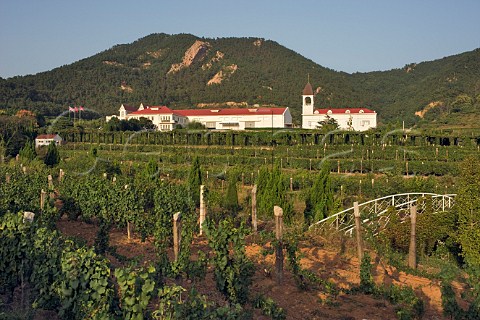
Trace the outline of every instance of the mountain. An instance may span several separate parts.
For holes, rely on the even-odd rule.
[[[315,107],[356,107],[367,106],[377,111],[381,122],[405,121],[410,124],[436,120],[452,112],[456,100],[463,95],[470,99],[469,106],[460,108],[459,115],[466,108],[478,110],[480,87],[480,49],[433,61],[408,65],[403,68],[388,71],[350,74],[326,68],[273,41],[256,38],[225,38],[207,39],[188,34],[169,35],[164,33],[149,35],[130,44],[117,45],[105,51],[71,64],[33,75],[21,76],[0,80],[0,108],[29,109],[48,115],[54,115],[66,110],[69,105],[82,105],[103,115],[116,113],[122,103],[133,105],[145,104],[154,105],[165,104],[172,108],[191,108],[211,106],[277,105],[290,107],[295,123],[301,123],[301,93],[308,76],[316,92]],[[425,109],[424,120],[414,114]],[[436,118],[428,120],[427,114],[437,114]]]

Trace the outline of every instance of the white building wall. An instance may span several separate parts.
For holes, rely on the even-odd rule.
[[[340,130],[341,129],[345,130],[349,129],[348,122],[352,117],[352,126],[353,130],[358,131],[365,131],[371,128],[375,128],[377,124],[376,118],[377,114],[375,113],[354,113],[350,114],[346,113],[336,114],[338,113],[333,113],[328,115],[335,119],[339,125]],[[303,115],[302,128],[307,129],[316,129],[318,125],[318,122],[325,120],[326,116],[325,114],[316,114],[312,115]]]

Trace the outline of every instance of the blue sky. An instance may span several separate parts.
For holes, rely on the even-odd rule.
[[[151,33],[190,33],[200,37],[259,37],[276,41],[323,66],[339,71],[352,73],[400,68],[409,63],[433,60],[475,49],[480,47],[480,0],[299,0],[295,1],[277,0],[195,0],[114,0],[0,0],[0,77],[4,78],[46,71],[93,55],[117,44],[130,43]]]

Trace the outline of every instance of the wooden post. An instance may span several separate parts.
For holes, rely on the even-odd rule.
[[[340,160],[337,160],[337,173],[340,174]]]
[[[363,253],[364,253],[362,236],[361,223],[360,213],[359,209],[358,202],[354,202],[354,213],[355,221],[356,233],[357,247],[357,251],[359,262],[361,262],[363,258]]]
[[[409,251],[408,262],[408,266],[413,269],[416,269],[416,222],[417,210],[417,206],[411,206],[410,209],[411,230],[410,241]]]
[[[62,169],[59,170],[59,174],[58,181],[61,182],[62,182],[64,174],[64,170]]]
[[[290,190],[293,191],[293,177],[290,177]]]
[[[241,176],[242,186],[246,185],[244,183],[244,175],[243,171]]]
[[[310,161],[310,172],[312,169],[312,159],[310,159],[309,163]]]
[[[128,220],[127,222],[127,237],[130,241],[131,237],[131,236],[132,230],[131,232],[132,226],[132,225]]]
[[[54,187],[53,183],[53,179],[52,175],[48,175],[48,186],[49,190],[52,190]]]
[[[206,209],[204,195],[204,185],[201,185],[200,188],[200,217],[199,221],[200,225],[200,230],[199,234],[202,235],[203,231],[203,226],[202,226],[205,220],[206,214]],[[222,181],[223,183],[223,180]]]
[[[275,225],[277,245],[275,249],[275,260],[276,276],[277,284],[281,284],[283,280],[283,259],[284,261],[283,252],[283,244],[282,240],[283,236],[283,209],[278,206],[274,206]]]
[[[408,161],[405,162],[406,168],[406,175],[408,178],[409,174],[408,165]]]
[[[42,189],[41,191],[40,200],[40,207],[43,212],[44,208],[44,207],[47,193]]]
[[[254,185],[253,189],[252,190],[252,223],[253,231],[256,232],[257,232],[257,206],[256,197],[257,189],[257,185]]]
[[[173,231],[174,251],[174,261],[178,261],[179,252],[180,252],[181,232],[181,214],[182,213],[178,212],[173,215]]]
[[[206,172],[206,179],[207,181],[209,177],[209,173],[207,170]]]

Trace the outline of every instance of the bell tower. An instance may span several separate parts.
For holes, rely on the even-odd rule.
[[[313,115],[314,109],[314,96],[312,87],[309,81],[309,77],[308,76],[308,81],[304,89],[303,88],[302,98],[303,102],[302,107],[302,115]]]

